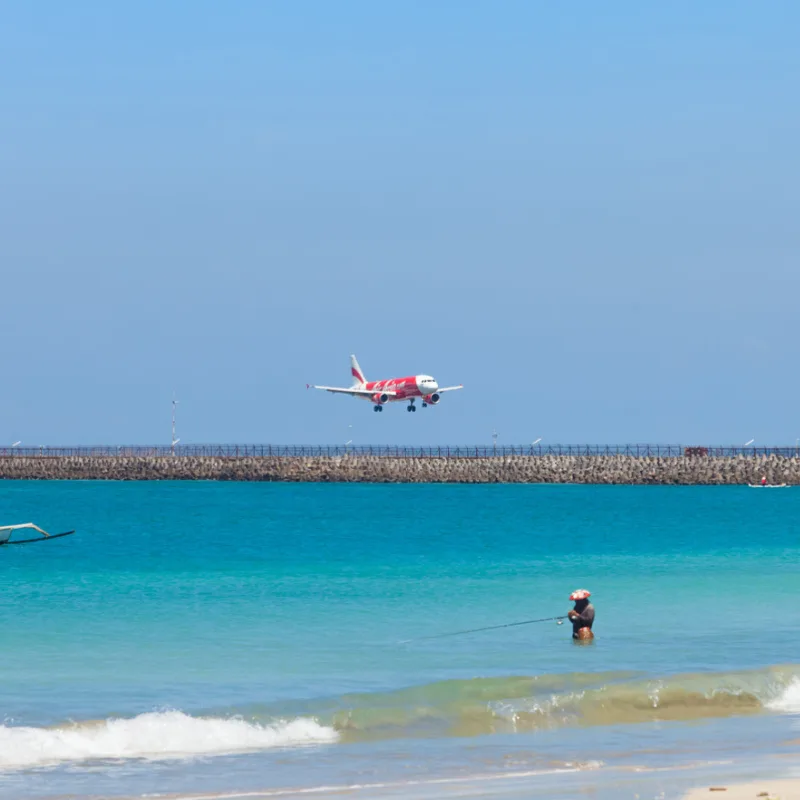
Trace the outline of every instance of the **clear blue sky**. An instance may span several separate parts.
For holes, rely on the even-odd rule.
[[[169,442],[171,392],[179,397],[179,434],[184,442],[488,444],[495,426],[501,443],[558,442],[793,443],[800,434],[800,203],[800,105],[798,101],[800,3],[727,0],[599,3],[328,0],[141,2],[17,2],[4,3],[0,20],[0,253],[4,390],[0,402],[0,441],[33,444]],[[370,378],[425,372],[467,388],[412,416],[399,405],[374,415],[367,403],[304,390],[307,382],[347,385],[352,351]]]

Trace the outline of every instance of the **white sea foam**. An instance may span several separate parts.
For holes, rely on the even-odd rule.
[[[333,742],[338,738],[337,732],[310,719],[302,718],[266,725],[251,723],[241,719],[203,718],[193,717],[177,711],[147,713],[128,719],[113,719],[49,728],[0,726],[0,769],[17,769],[96,759],[162,759],[263,750],[272,748]]]
[[[794,678],[790,684],[784,689],[778,697],[766,704],[771,710],[792,714],[800,714],[800,679]]]

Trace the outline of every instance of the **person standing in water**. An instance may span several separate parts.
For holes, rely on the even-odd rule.
[[[595,616],[595,609],[588,599],[591,594],[588,590],[582,589],[578,589],[571,594],[569,599],[575,602],[574,608],[568,612],[568,617],[572,623],[573,627],[573,631],[572,635],[573,639],[589,640],[594,638],[592,628]]]

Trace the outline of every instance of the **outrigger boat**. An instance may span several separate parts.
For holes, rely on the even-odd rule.
[[[784,483],[780,484],[762,484],[747,484],[751,488],[787,488],[788,484]]]
[[[63,537],[76,533],[73,530],[56,534],[51,534],[45,531],[33,523],[26,523],[22,524],[5,526],[0,526],[0,546],[10,544],[21,544],[41,541]],[[31,538],[19,539],[12,538],[15,532],[15,531],[24,529],[33,529],[42,535]]]

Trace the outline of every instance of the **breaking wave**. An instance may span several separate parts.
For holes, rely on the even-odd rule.
[[[465,737],[501,733],[522,733],[545,729],[699,719],[773,713],[800,715],[800,664],[741,672],[685,674],[656,678],[629,672],[504,677],[441,681],[391,692],[355,694],[287,706],[266,705],[222,709],[195,717],[176,710],[147,713],[134,717],[81,722],[46,728],[0,725],[0,771],[49,766],[70,762],[153,760],[218,755],[339,742],[369,741],[397,738]]]
[[[147,713],[131,718],[77,723],[50,728],[0,726],[0,769],[14,769],[56,765],[60,763],[94,760],[161,759],[258,751],[272,748],[333,742],[338,738],[337,732],[310,719],[300,719],[264,725],[234,718],[193,717],[177,711]]]
[[[679,674],[658,679],[631,673],[578,674],[555,676],[491,678],[440,682],[383,694],[353,695],[339,699],[340,708],[314,714],[340,733],[343,741],[418,736],[468,736],[535,731],[539,729],[624,724],[658,721],[681,721],[769,713],[800,713],[800,664],[734,673]]]
[[[767,707],[771,710],[784,713],[793,714],[800,714],[800,677],[796,677],[779,696],[767,703]]]

